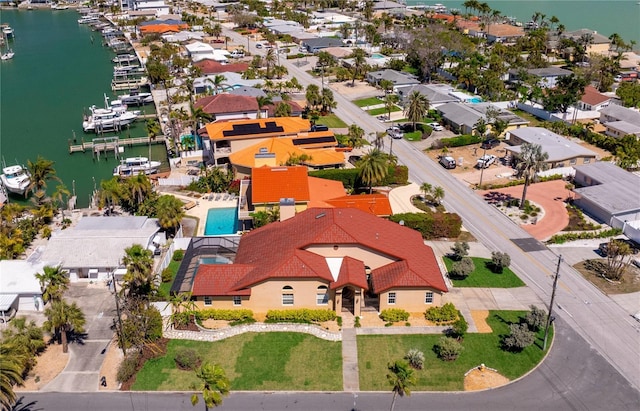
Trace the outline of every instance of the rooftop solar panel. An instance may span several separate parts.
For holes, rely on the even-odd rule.
[[[334,136],[322,136],[324,137],[320,137],[298,138],[292,140],[292,141],[295,146],[312,144],[327,143],[335,143],[336,141]]]

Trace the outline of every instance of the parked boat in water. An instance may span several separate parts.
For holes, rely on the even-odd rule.
[[[161,165],[160,161],[151,161],[146,157],[133,157],[122,160],[121,164],[114,168],[113,173],[115,176],[128,177],[137,175],[141,173],[146,174],[153,174],[157,172]]]
[[[8,49],[7,52],[3,53],[0,57],[0,60],[4,61],[5,60],[9,60],[13,58],[15,54],[11,49]]]
[[[120,64],[125,63],[138,62],[138,58],[135,54],[127,53],[126,54],[122,54],[118,55],[112,59],[112,62],[115,63]]]
[[[127,106],[120,100],[114,100],[110,103],[109,98],[105,95],[105,108],[99,108],[94,105],[89,108],[91,113],[92,114],[83,121],[83,131],[88,132],[109,129],[115,129],[134,122],[140,114],[140,110],[131,111],[127,111]]]
[[[130,104],[141,105],[153,102],[153,97],[151,93],[147,92],[132,91],[128,94],[118,96],[118,99],[123,103],[128,105]]]
[[[9,166],[2,169],[3,174],[0,176],[0,180],[2,184],[8,192],[23,195],[26,193],[31,182],[30,176],[27,170],[20,165],[12,165],[14,166]]]
[[[14,37],[14,30],[9,25],[5,24],[3,25],[2,26],[2,33],[5,37],[9,38]]]

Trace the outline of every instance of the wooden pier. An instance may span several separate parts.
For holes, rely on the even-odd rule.
[[[119,147],[124,146],[155,144],[165,143],[166,139],[165,136],[156,136],[155,138],[147,137],[140,137],[121,139],[118,137],[103,137],[95,138],[89,142],[82,140],[81,144],[72,144],[71,139],[69,142],[69,153],[82,152],[91,151],[93,156],[94,156],[99,160],[102,153],[106,155],[113,150],[115,159],[119,157]]]
[[[140,78],[135,78],[120,80],[112,80],[111,85],[112,91],[135,90],[139,88],[148,84],[148,80],[145,76]]]

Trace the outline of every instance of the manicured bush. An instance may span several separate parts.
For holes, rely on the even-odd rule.
[[[174,251],[172,258],[173,261],[181,261],[184,257],[184,251],[179,249]]]
[[[394,166],[389,166],[386,177],[381,184],[386,186],[391,185],[406,185],[408,182],[408,167],[401,165]]]
[[[454,277],[457,279],[464,279],[475,270],[475,266],[473,260],[468,257],[463,257],[460,261],[454,262],[449,276]]]
[[[504,268],[508,267],[511,261],[510,257],[507,253],[497,252],[492,252],[492,256],[491,269],[496,273],[502,273]]]
[[[423,213],[407,213],[395,214],[389,217],[390,220],[396,222],[404,221],[404,225],[421,233],[424,239],[449,238],[454,238],[459,236],[461,231],[462,221],[459,215],[454,213],[429,212]]]
[[[404,357],[408,361],[409,365],[415,369],[419,370],[423,369],[425,357],[423,352],[417,349],[410,349]]]
[[[575,233],[557,234],[552,236],[546,243],[553,244],[561,244],[570,241],[580,240],[587,239],[596,239],[603,238],[614,237],[622,233],[622,230],[618,228],[614,228],[598,232],[585,232]]]
[[[469,242],[461,241],[456,241],[452,247],[451,246],[452,255],[452,259],[459,261],[464,257],[468,256],[469,249],[470,247],[468,243]]]
[[[434,347],[434,350],[440,359],[444,361],[452,361],[456,360],[463,349],[462,345],[456,340],[452,338],[446,337],[441,337],[438,342]]]
[[[448,323],[454,321],[458,319],[458,311],[452,303],[447,303],[440,307],[432,307],[426,310],[425,314],[425,318],[430,321],[434,322],[438,324],[443,323]]]
[[[339,327],[342,327],[342,318],[341,316],[337,316],[336,318],[336,322]]]
[[[197,351],[191,348],[179,347],[175,353],[174,359],[178,367],[184,370],[193,370],[199,366],[201,362],[201,358]]]
[[[525,322],[529,327],[530,330],[536,332],[546,324],[547,318],[547,312],[543,309],[541,309],[534,305],[530,305],[530,310],[527,314],[525,318]]]
[[[267,322],[286,322],[307,323],[331,321],[336,319],[335,311],[323,309],[308,309],[304,308],[302,309],[274,310],[269,310],[267,313]]]
[[[359,328],[361,327],[361,323],[360,318],[359,316],[356,316],[354,322],[354,326],[355,328]]]
[[[135,351],[128,353],[120,364],[117,373],[116,378],[118,382],[123,383],[127,381],[133,377],[138,369],[138,365],[140,357],[139,353]]]
[[[444,138],[440,139],[441,144],[445,147],[457,147],[469,145],[479,143],[483,140],[483,136],[467,135],[460,135],[460,136],[448,138]]]
[[[529,346],[532,345],[535,340],[535,336],[534,332],[530,331],[527,324],[510,324],[510,335],[505,336],[503,340],[503,346],[506,350],[513,351],[520,351]]]
[[[381,312],[379,316],[383,321],[393,323],[403,321],[407,321],[409,317],[409,313],[406,310],[393,308],[394,309],[386,309]]]
[[[195,311],[196,316],[199,321],[210,319],[216,320],[231,321],[242,321],[250,319],[253,319],[253,312],[248,309],[206,309],[202,310]]]
[[[341,181],[346,188],[356,188],[360,185],[359,182],[359,170],[355,168],[345,169],[334,169],[318,170],[309,172],[309,176],[338,181]]]
[[[465,319],[459,311],[458,313],[458,318],[453,324],[451,330],[450,335],[455,338],[460,339],[464,338],[464,337],[467,332],[468,328],[468,324]]]
[[[161,277],[161,281],[164,283],[167,283],[173,280],[173,271],[168,267],[162,271]]]

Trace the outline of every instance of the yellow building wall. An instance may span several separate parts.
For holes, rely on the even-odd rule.
[[[433,306],[442,306],[442,293],[436,290],[420,289],[390,289],[380,294],[380,299],[379,303],[381,311],[385,309],[396,308],[403,309],[411,313],[420,313]],[[427,291],[433,291],[433,303],[429,304],[425,303],[425,295]],[[396,292],[396,300],[395,304],[388,304],[388,297],[390,292]]]
[[[355,245],[338,245],[338,250],[335,250],[333,245],[312,245],[314,246],[307,247],[306,250],[325,257],[343,257],[348,256],[361,261],[372,270],[396,261],[398,261],[386,255],[364,247]]]
[[[255,212],[272,210],[271,209],[276,205],[278,204],[269,204],[262,203],[258,204],[253,204]],[[299,203],[295,203],[295,209],[296,213],[298,213],[306,210],[307,208],[307,203],[305,202],[301,202]]]

